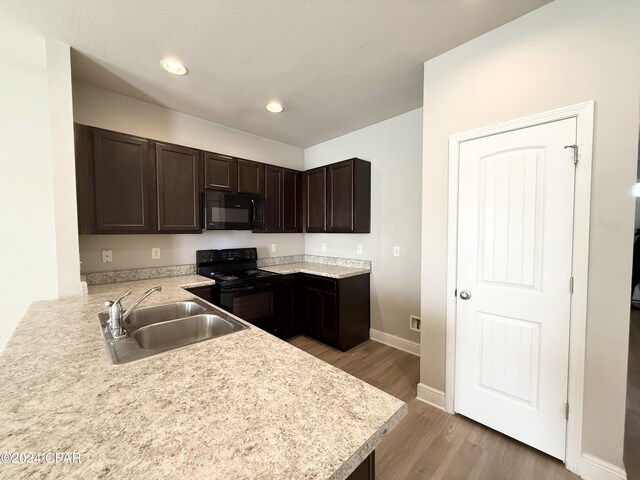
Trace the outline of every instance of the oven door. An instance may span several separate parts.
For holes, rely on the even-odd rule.
[[[276,294],[279,290],[282,281],[279,279],[269,282],[255,285],[227,287],[219,286],[219,306],[227,311],[256,326],[268,332],[272,333],[274,328],[274,314]]]

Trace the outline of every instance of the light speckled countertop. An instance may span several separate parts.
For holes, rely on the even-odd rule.
[[[312,262],[300,262],[296,263],[259,267],[260,269],[276,273],[283,274],[303,273],[316,275],[339,279],[354,276],[370,273],[370,269],[349,267],[340,265],[325,264]]]
[[[163,285],[163,291],[150,296],[145,305],[165,303],[192,297],[180,287],[210,284],[205,278],[193,275],[90,287],[89,295],[32,303],[0,358],[0,452],[80,452],[81,464],[61,465],[43,463],[22,465],[0,464],[0,478],[92,479],[96,478],[131,479],[344,479],[385,437],[406,415],[407,404],[254,327],[246,330],[125,365],[111,366],[99,329],[97,313],[104,310],[103,302],[131,288],[133,298],[154,285]]]

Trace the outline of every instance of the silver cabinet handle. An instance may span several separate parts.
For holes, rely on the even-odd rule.
[[[466,290],[462,290],[460,293],[460,298],[463,300],[467,300],[471,298],[471,294],[470,292]]]

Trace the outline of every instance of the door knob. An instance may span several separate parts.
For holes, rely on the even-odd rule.
[[[467,300],[472,297],[470,292],[466,290],[462,290],[460,293],[460,298],[463,300]]]

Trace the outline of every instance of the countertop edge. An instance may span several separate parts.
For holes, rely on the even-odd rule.
[[[308,266],[309,261],[304,263],[292,264],[286,264],[262,267],[259,269],[283,275],[290,275],[300,273],[319,276],[329,278],[340,279],[372,273],[370,269],[365,269],[352,267],[338,266],[329,266],[340,270],[340,272],[336,273],[320,269],[315,269],[312,267]],[[320,268],[326,268],[325,264],[317,264],[324,266]]]
[[[346,480],[367,457],[373,453],[379,444],[386,439],[387,435],[397,427],[406,416],[408,412],[408,406],[406,402],[363,444],[363,445],[336,470],[329,478],[329,480]]]

